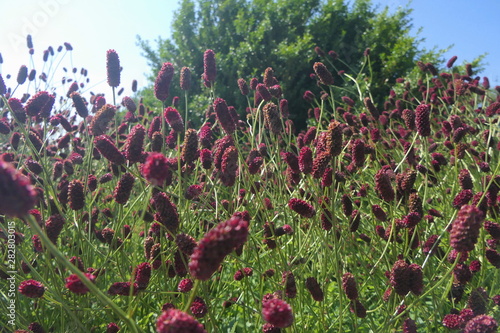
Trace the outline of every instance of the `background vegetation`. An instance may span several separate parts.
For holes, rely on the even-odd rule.
[[[253,77],[260,78],[267,66],[273,68],[290,104],[291,117],[299,129],[304,127],[308,106],[302,97],[304,91],[310,90],[315,81],[310,77],[313,63],[322,59],[315,51],[315,47],[321,48],[325,54],[333,50],[341,60],[330,59],[336,71],[363,72],[364,91],[370,89],[374,102],[382,104],[396,79],[409,73],[414,67],[416,60],[436,62],[439,53],[420,49],[420,38],[410,35],[411,21],[411,10],[408,6],[391,12],[388,7],[382,10],[374,6],[370,0],[357,0],[351,3],[341,0],[251,0],[183,0],[172,24],[172,36],[168,38],[159,38],[154,46],[148,41],[139,38],[139,43],[151,67],[152,83],[163,62],[173,62],[178,77],[180,67],[187,66],[191,68],[194,78],[200,78],[203,72],[203,52],[207,49],[213,49],[216,53],[218,70],[217,79],[217,93],[224,97],[229,105],[246,105],[244,98],[237,89],[237,79],[241,77],[248,81]],[[204,88],[201,83],[191,89],[190,108],[196,114],[202,114],[210,101],[199,95]],[[151,87],[141,93],[149,105],[155,104]],[[333,71],[336,86],[344,86],[347,82]],[[370,66],[366,66],[363,54],[366,48],[370,48]],[[176,86],[172,91],[172,96],[185,96]],[[238,113],[243,114],[244,110],[240,108]]]

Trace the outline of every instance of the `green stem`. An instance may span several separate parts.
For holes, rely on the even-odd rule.
[[[35,220],[33,216],[29,215],[25,217],[25,218],[33,232],[39,235],[45,248],[49,250],[51,254],[73,273],[77,275],[82,282],[99,300],[102,304],[111,308],[115,314],[121,318],[134,333],[143,332],[141,328],[137,326],[133,319],[128,317],[126,313],[121,309],[110,299],[74,265],[65,257],[49,239]]]

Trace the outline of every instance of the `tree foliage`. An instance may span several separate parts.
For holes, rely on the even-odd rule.
[[[149,42],[139,38],[139,43],[151,67],[153,79],[162,63],[168,61],[173,63],[178,73],[181,67],[188,66],[192,70],[194,82],[200,82],[189,91],[191,96],[199,95],[203,87],[200,77],[203,72],[203,52],[207,49],[213,49],[216,53],[218,71],[216,86],[216,95],[225,98],[230,105],[240,106],[246,104],[237,87],[237,79],[241,77],[248,80],[253,77],[260,78],[266,67],[272,67],[289,100],[291,115],[299,122],[305,118],[308,106],[301,96],[311,85],[312,64],[316,61],[328,61],[335,76],[336,85],[345,85],[344,79],[334,72],[342,71],[366,76],[367,88],[371,90],[374,100],[381,103],[387,95],[390,85],[413,68],[417,59],[424,54],[418,48],[420,40],[410,35],[411,21],[411,10],[407,7],[392,11],[374,7],[370,0],[356,0],[353,4],[340,0],[182,0],[172,25],[172,36],[168,38],[158,38],[156,47],[151,46]],[[315,51],[316,45],[326,52],[333,50],[338,54],[339,60],[321,58]],[[206,101],[190,97],[192,109],[201,109]],[[369,62],[363,55],[366,48],[371,48]],[[173,87],[173,94],[183,95]]]

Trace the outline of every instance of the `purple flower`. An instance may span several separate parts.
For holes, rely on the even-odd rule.
[[[375,176],[375,188],[379,195],[384,201],[389,202],[393,201],[395,197],[395,193],[393,188],[391,184],[391,181],[386,168],[381,168],[383,169],[379,170]]]
[[[291,326],[293,322],[294,318],[291,306],[283,300],[279,299],[271,299],[266,301],[263,300],[263,306],[262,311],[263,319],[268,323],[276,327],[281,328],[285,328]]]
[[[313,206],[305,201],[297,198],[293,198],[289,200],[288,204],[289,208],[296,212],[300,215],[307,218],[311,218],[311,217],[315,216],[316,212]]]
[[[271,132],[275,134],[279,134],[282,130],[282,124],[279,111],[278,112],[278,108],[274,103],[270,102],[263,107],[264,118],[266,127],[266,128],[270,130]]]
[[[358,298],[358,292],[356,282],[353,274],[349,273],[345,273],[342,277],[342,287],[347,296],[350,300],[354,300]]]
[[[235,123],[230,113],[227,105],[225,100],[221,98],[216,98],[213,104],[214,109],[219,123],[226,133],[226,134],[230,135],[234,132],[236,128]]]
[[[42,297],[45,291],[45,287],[44,286],[41,282],[35,280],[29,279],[31,280],[26,280],[20,283],[19,288],[18,286],[18,291],[23,295],[30,298],[38,298]]]
[[[430,136],[431,132],[430,121],[430,106],[425,104],[418,105],[415,111],[415,125],[417,129],[418,134],[421,136],[426,137]]]
[[[242,95],[246,95],[245,96],[249,94],[249,88],[246,82],[243,78],[241,78],[237,80],[237,82],[238,86]]]
[[[73,274],[68,277],[67,277],[65,281],[66,281],[65,287],[69,289],[72,292],[76,294],[83,295],[89,292],[89,291],[88,287],[84,284],[76,274]],[[96,278],[97,277],[89,273],[84,273],[87,278],[92,282],[94,282]]]
[[[180,86],[182,90],[189,90],[189,89],[191,85],[191,72],[189,68],[187,67],[183,67],[181,68],[180,77]]]
[[[110,137],[106,135],[100,135],[95,138],[94,141],[95,146],[100,153],[107,159],[111,162],[117,165],[124,164],[126,160],[124,156],[117,148]]]
[[[85,199],[84,186],[80,180],[73,180],[69,183],[68,190],[68,195],[69,205],[72,210],[78,210],[82,209],[85,205]]]
[[[36,198],[36,192],[30,183],[28,178],[25,177],[10,164],[0,159],[0,214],[2,214],[14,217],[22,217],[28,214],[35,204]]]
[[[135,177],[130,173],[127,172],[122,175],[115,188],[113,193],[113,197],[115,201],[119,204],[126,204],[129,198],[135,181]]]
[[[479,236],[479,232],[484,218],[483,212],[473,205],[463,205],[452,225],[450,233],[450,243],[452,248],[459,252],[467,252],[473,250]]]
[[[463,331],[465,333],[492,333],[497,332],[498,324],[496,320],[490,316],[486,315],[480,315],[473,318],[467,322]]]
[[[151,265],[147,262],[145,262],[138,265],[135,270],[135,281],[137,284],[139,290],[144,290],[148,286],[151,275]]]
[[[183,133],[184,129],[184,123],[182,118],[178,111],[175,108],[171,107],[167,107],[164,111],[164,116],[166,121],[175,132]]]
[[[205,82],[214,82],[216,77],[216,72],[215,54],[213,50],[209,49],[207,49],[204,53],[204,69],[203,78]]]
[[[180,310],[174,309],[168,309],[161,314],[158,318],[156,322],[156,329],[157,333],[206,333],[206,331],[200,323],[196,319],[191,316]]]
[[[112,87],[118,87],[120,84],[120,71],[121,71],[119,58],[117,53],[115,50],[111,49],[107,51],[106,57],[107,79],[108,84]]]
[[[201,318],[205,316],[208,311],[208,309],[204,300],[200,297],[196,297],[193,301],[190,307],[190,310],[195,317],[197,318]]]
[[[106,133],[108,123],[114,118],[116,111],[116,107],[110,104],[106,104],[100,108],[92,119],[89,125],[89,129],[92,135],[97,136],[102,135]],[[60,116],[59,118],[60,122],[62,119]],[[70,129],[71,131],[71,126],[66,130]]]
[[[140,124],[136,124],[132,129],[127,137],[125,145],[123,149],[125,157],[128,160],[132,163],[140,162],[143,161],[144,155],[143,145],[146,133],[144,126]]]
[[[165,102],[169,95],[169,91],[171,82],[174,74],[174,68],[171,62],[165,62],[162,66],[156,78],[154,86],[154,93],[156,98],[161,101]]]
[[[76,110],[80,117],[85,118],[88,116],[88,111],[86,103],[82,97],[78,92],[72,92],[70,96],[70,97],[73,101],[73,104]]]
[[[319,302],[323,301],[324,297],[324,294],[321,288],[316,279],[317,278],[312,277],[308,277],[306,280],[305,285],[308,290],[315,301]]]
[[[193,287],[193,281],[190,279],[184,279],[180,281],[178,285],[178,291],[184,293],[190,292]]]
[[[156,186],[163,186],[167,178],[172,177],[172,172],[170,169],[170,165],[167,159],[163,154],[159,153],[150,153],[147,158],[141,170],[143,175],[147,181]]]
[[[322,84],[327,85],[332,85],[334,84],[334,80],[332,75],[330,72],[323,63],[319,62],[316,62],[313,66],[313,68],[317,76]]]
[[[234,216],[228,220],[217,225],[212,229],[206,233],[204,237],[199,241],[198,245],[194,250],[190,258],[189,267],[190,274],[195,278],[202,280],[208,280],[217,269],[227,255],[236,248],[242,245],[246,242],[248,235],[248,221],[236,216]]]
[[[167,228],[170,233],[175,233],[179,225],[179,218],[176,206],[164,192],[160,192],[155,194],[152,200],[152,202],[156,210],[154,217],[155,220],[161,223]]]

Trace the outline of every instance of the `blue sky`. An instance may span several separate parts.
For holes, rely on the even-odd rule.
[[[90,79],[89,90],[95,93],[102,92],[109,95],[111,90],[106,82],[106,72],[105,65],[107,49],[115,49],[120,57],[120,62],[123,69],[121,77],[121,86],[125,88],[123,96],[131,94],[131,82],[138,79],[139,87],[148,84],[145,75],[149,70],[145,58],[140,55],[141,51],[136,44],[138,34],[144,39],[154,41],[158,36],[169,37],[173,11],[177,6],[177,0],[153,0],[141,1],[133,0],[22,0],[12,1],[0,0],[0,11],[2,15],[0,22],[0,52],[3,58],[1,72],[4,78],[8,74],[12,75],[13,86],[20,66],[24,64],[31,68],[25,37],[27,33],[32,34],[35,52],[34,56],[37,74],[41,73],[43,62],[41,61],[44,50],[51,46],[55,49],[65,42],[71,43],[74,49],[70,58],[69,53],[62,58],[60,68],[86,67]],[[61,70],[57,83],[65,72]]]
[[[468,62],[482,54],[488,54],[483,62],[488,63],[483,73],[479,73],[480,76],[488,76],[492,86],[500,85],[500,44],[497,36],[500,7],[500,0],[483,0],[479,1],[463,0],[413,0],[409,7],[414,9],[411,15],[414,24],[413,34],[417,33],[419,28],[422,28],[418,36],[425,39],[423,46],[429,49],[435,48],[442,49],[454,46],[444,54],[446,60],[455,55],[459,57],[456,63]],[[409,4],[409,0],[379,0],[374,2],[392,9]]]
[[[159,36],[169,37],[174,10],[178,7],[177,0],[148,0],[140,2],[136,0],[22,0],[12,1],[0,0],[2,16],[0,23],[0,51],[4,62],[0,68],[4,79],[8,73],[12,75],[11,82],[15,82],[15,78],[20,65],[24,64],[31,68],[25,37],[28,32],[33,36],[35,52],[34,57],[37,74],[41,73],[43,64],[41,60],[43,52],[49,45],[56,49],[65,42],[70,42],[74,49],[72,56],[64,55],[58,68],[84,67],[88,70],[90,81],[86,88],[96,93],[101,92],[108,94],[112,91],[106,84],[105,57],[107,49],[114,49],[118,52],[123,69],[121,81],[125,91],[123,96],[131,93],[130,87],[133,79],[138,80],[140,87],[147,84],[145,73],[150,72],[146,60],[140,55],[141,51],[136,44],[136,35],[152,42]],[[481,76],[488,75],[493,86],[500,85],[500,45],[495,37],[497,28],[496,17],[500,11],[500,0],[485,0],[474,2],[467,0],[444,1],[436,0],[415,0],[410,5],[414,10],[412,15],[415,34],[422,27],[419,36],[426,40],[422,45],[430,50],[434,47],[443,48],[454,45],[452,49],[444,54],[446,59],[454,55],[458,56],[459,62],[468,61],[481,54],[488,53],[485,62],[489,63],[485,71]],[[382,6],[388,6],[392,9],[408,4],[408,0],[375,0]],[[63,74],[60,70],[55,82],[59,82]]]

